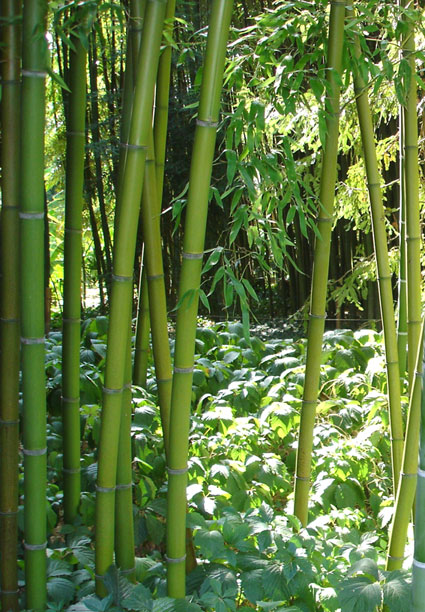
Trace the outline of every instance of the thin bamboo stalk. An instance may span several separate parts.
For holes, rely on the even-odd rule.
[[[403,18],[407,25],[407,30],[403,40],[403,55],[408,62],[411,72],[411,76],[404,109],[404,132],[405,138],[404,147],[406,202],[406,239],[407,261],[407,313],[409,385],[411,386],[414,376],[415,359],[421,321],[421,276],[420,261],[421,239],[419,212],[419,168],[418,145],[417,106],[417,92],[415,76],[415,48],[414,25],[409,17],[405,14]],[[408,8],[414,4],[410,1],[401,0],[401,6]]]
[[[82,224],[86,97],[86,64],[87,52],[79,36],[75,34],[72,38],[73,46],[69,53],[70,94],[68,100],[65,196],[64,281],[63,318],[62,397],[63,439],[64,505],[64,518],[67,523],[72,523],[77,516],[81,489],[80,448],[80,337],[82,241]]]
[[[407,314],[406,259],[406,189],[405,172],[404,149],[404,129],[403,110],[400,106],[399,120],[400,130],[399,144],[400,158],[399,166],[400,172],[400,195],[399,199],[400,203],[399,220],[399,267],[398,290],[398,310],[397,331],[398,353],[400,376],[400,385],[403,390],[406,371],[407,353]]]
[[[179,307],[177,312],[175,352],[170,427],[170,440],[168,464],[169,482],[168,488],[167,537],[168,592],[171,597],[185,597],[186,540],[186,492],[190,413],[197,313],[208,204],[208,197],[215,147],[217,123],[219,115],[220,98],[227,41],[233,5],[230,0],[214,0],[212,6],[200,99],[191,166],[179,292]]]
[[[318,221],[321,238],[316,240],[315,246],[307,347],[307,358],[296,466],[295,497],[295,513],[303,525],[307,525],[308,515],[308,501],[310,482],[313,432],[319,385],[322,341],[324,332],[327,284],[334,205],[334,196],[337,173],[338,132],[339,128],[339,86],[334,73],[341,75],[344,32],[345,3],[331,3],[330,13],[327,81],[329,85],[327,101],[327,109],[329,113],[326,123],[327,129],[320,183],[320,207]]]
[[[46,48],[43,36],[47,6],[44,0],[25,0],[23,15],[22,105],[21,134],[22,155],[21,160],[21,202],[20,217],[21,247],[20,270],[22,367],[24,469],[24,493],[25,499],[24,512],[26,608],[37,611],[45,609],[46,593],[46,426],[45,368],[44,273],[44,250],[45,246],[44,225],[44,140]]]
[[[142,387],[146,386],[149,351],[150,325],[149,304],[148,289],[146,273],[143,261],[143,251],[142,253],[142,261],[139,285],[138,307],[137,318],[137,324],[135,344],[135,352],[133,374],[133,383],[138,386]]]
[[[422,370],[424,327],[422,322],[418,346],[418,350],[414,380],[410,396],[402,465],[393,518],[390,534],[386,569],[390,571],[402,568],[407,532],[416,490],[416,481],[418,462],[419,431],[420,425],[421,399]]]
[[[420,428],[419,457],[419,462],[417,474],[416,505],[416,515],[417,519],[414,532],[414,553],[412,569],[412,595],[411,612],[422,612],[425,608],[425,525],[423,519],[425,507],[425,395],[424,391],[425,387],[424,375],[425,371],[425,364],[422,362],[422,388],[421,405]],[[422,347],[423,356],[425,352]]]
[[[98,595],[106,594],[102,578],[113,561],[116,475],[123,391],[124,387],[128,332],[131,320],[133,285],[133,267],[137,230],[137,223],[142,192],[146,151],[152,118],[152,105],[165,9],[165,3],[155,0],[150,0],[147,4],[130,128],[126,162],[120,194],[121,202],[118,209],[114,250],[114,259],[105,379],[101,424],[96,503],[96,588]]]
[[[0,253],[1,275],[0,306],[0,449],[0,572],[1,604],[2,610],[19,611],[17,566],[18,510],[19,416],[18,400],[19,396],[20,345],[19,314],[19,295],[17,279],[19,275],[19,164],[20,76],[20,29],[17,24],[19,6],[12,0],[7,0],[1,4],[1,18],[3,22],[1,29],[1,70],[2,86],[1,117],[2,133],[0,162],[2,170],[2,205],[0,229]]]
[[[400,393],[400,376],[398,360],[398,351],[392,288],[392,276],[389,263],[384,210],[381,191],[382,183],[376,153],[373,123],[366,85],[355,63],[353,78],[357,109],[359,120],[369,193],[379,293],[386,359],[389,409],[391,440],[394,495],[397,491],[403,451],[403,428]],[[361,50],[358,35],[354,41],[354,59],[358,61],[361,57]]]

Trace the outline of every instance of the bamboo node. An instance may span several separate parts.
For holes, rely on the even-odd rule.
[[[14,595],[19,593],[19,590],[1,590],[0,593],[3,595]]]
[[[387,366],[398,364],[398,360],[394,360],[396,361],[388,361],[384,362],[386,363],[386,367]]]
[[[21,74],[22,72],[22,76],[29,77],[41,78],[45,78],[47,76],[47,72],[45,71],[34,70],[28,69],[22,69]]]
[[[403,331],[399,331],[398,334],[400,336],[407,336],[408,334],[407,332]]]
[[[418,145],[405,145],[404,148],[406,150],[418,150]]]
[[[21,343],[25,345],[35,345],[40,344],[40,345],[45,343],[45,336],[37,338],[21,337]]]
[[[69,136],[85,136],[85,132],[83,131],[66,131],[66,135]]]
[[[392,278],[392,275],[388,275],[384,276],[380,276],[378,277],[378,281],[389,280],[393,279]]]
[[[17,425],[19,424],[19,420],[6,420],[0,419],[0,426],[12,426]]]
[[[79,397],[75,398],[70,398],[62,396],[61,400],[62,400],[63,403],[74,403],[78,402],[78,404],[80,399]]]
[[[314,404],[315,406],[318,402],[317,398],[316,400],[304,400],[303,398],[302,403],[303,404],[312,405]]]
[[[217,121],[207,120],[203,120],[198,118],[196,121],[196,125],[202,127],[211,127],[215,128],[218,126],[218,122]]]
[[[146,150],[148,146],[144,145],[140,145],[127,143],[120,142],[120,146],[127,149],[134,150]]]
[[[318,217],[316,221],[318,223],[332,223],[333,221],[333,217]]]
[[[310,318],[321,319],[325,319],[327,318],[327,314],[326,313],[323,315],[314,314],[310,312],[309,315]]]
[[[133,485],[131,484],[133,483],[129,483],[125,484],[117,484],[115,488],[117,489],[115,490],[122,490],[131,489]]]
[[[114,394],[118,394],[122,393],[123,389],[124,388],[114,389],[106,387],[103,387],[103,393],[112,395]]]
[[[425,563],[417,560],[414,557],[413,559],[413,566],[417,567],[421,569],[425,569]]]
[[[296,475],[295,477],[296,479],[301,481],[308,482],[310,481],[310,477],[304,477]]]
[[[421,237],[419,236],[406,236],[406,242],[410,242],[419,241],[421,240]]]
[[[46,213],[42,212],[24,212],[20,211],[19,214],[19,218],[25,220],[36,219],[43,220]]]
[[[116,281],[117,282],[129,282],[133,280],[133,277],[131,276],[127,276],[112,274],[112,280]]]
[[[193,260],[202,259],[204,254],[203,252],[199,253],[193,253],[183,252],[182,254],[182,258],[185,259]]]
[[[167,563],[172,564],[181,563],[185,561],[186,559],[186,554],[183,555],[183,556],[176,558],[171,558],[166,555],[165,554],[165,559]]]
[[[130,382],[128,383],[123,386],[123,390],[128,389],[130,389],[131,391],[132,387],[132,383]]]
[[[103,487],[96,484],[96,492],[105,493],[110,493],[115,491],[116,487]]]
[[[47,541],[42,544],[30,544],[26,542],[24,542],[24,547],[26,550],[33,551],[38,551],[45,550],[47,547]]]
[[[0,318],[0,322],[3,323],[19,323],[19,319],[13,318]]]
[[[68,228],[67,226],[65,229],[65,233],[68,233],[81,235],[82,233],[82,229]]]
[[[14,511],[0,511],[0,515],[1,517],[14,516],[18,514],[18,510]]]
[[[157,379],[157,384],[162,384],[172,382],[172,378],[165,378],[161,379]]]
[[[81,468],[63,468],[63,472],[67,474],[76,474],[81,472]]]
[[[418,467],[417,474],[419,477],[424,478],[425,478],[425,470],[422,470],[422,469]]]
[[[62,320],[63,322],[68,323],[79,323],[81,322],[81,318],[73,317],[75,318],[69,317],[64,317]]]
[[[417,476],[417,473],[407,473],[401,472],[401,474],[400,475],[405,478],[413,478]]]
[[[147,275],[147,280],[150,281],[156,280],[159,279],[164,278],[164,274],[158,274],[154,275]]]
[[[191,367],[184,368],[174,367],[174,373],[184,374],[193,373],[194,368],[193,366]]]
[[[414,372],[415,376],[422,377],[422,371],[416,371]]]
[[[169,468],[168,465],[166,469],[168,473],[168,474],[175,475],[180,475],[184,474],[188,472],[188,466],[184,467],[186,468],[177,469]]]
[[[5,85],[20,85],[21,83],[21,81],[16,79],[0,79],[0,83],[2,86]]]
[[[41,456],[47,453],[47,447],[40,449],[28,449],[24,448],[23,451],[24,455],[31,456]]]
[[[388,559],[391,559],[397,561],[404,561],[404,557],[400,557],[391,555],[388,555]]]

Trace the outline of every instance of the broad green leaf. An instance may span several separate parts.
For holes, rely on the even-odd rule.
[[[376,612],[377,608],[381,605],[381,601],[382,597],[381,588],[378,582],[371,582],[367,577],[347,578],[342,584],[342,589],[338,594],[338,598],[341,605],[342,612]]]

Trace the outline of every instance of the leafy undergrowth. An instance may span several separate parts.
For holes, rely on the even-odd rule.
[[[49,610],[87,611],[126,610],[161,612],[234,611],[373,612],[385,605],[391,612],[405,612],[409,594],[409,576],[404,572],[383,572],[388,529],[392,510],[385,370],[380,334],[369,330],[341,330],[325,333],[320,398],[314,435],[314,451],[309,528],[303,529],[292,514],[295,459],[304,374],[306,341],[270,335],[245,341],[241,324],[202,326],[196,335],[197,364],[194,375],[188,499],[188,525],[192,530],[198,565],[187,577],[187,599],[178,601],[166,597],[165,543],[166,473],[153,370],[146,390],[134,388],[133,452],[137,584],[131,584],[112,567],[105,581],[109,595],[101,600],[94,595],[94,556],[93,551],[94,495],[102,377],[106,346],[107,320],[101,317],[84,323],[81,353],[83,488],[80,525],[63,525],[62,513],[60,389],[61,333],[51,333],[48,340],[49,454],[48,514],[50,531],[48,573]]]

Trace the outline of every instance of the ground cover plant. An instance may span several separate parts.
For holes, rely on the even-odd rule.
[[[293,482],[305,363],[306,340],[291,335],[285,338],[267,328],[247,342],[241,323],[205,324],[197,328],[196,344],[197,362],[192,393],[194,409],[190,433],[187,527],[197,564],[187,577],[187,596],[183,599],[168,598],[166,593],[165,528],[167,473],[154,373],[151,363],[146,389],[133,387],[132,461],[136,554],[136,585],[114,566],[109,569],[105,581],[107,595],[103,599],[94,595],[94,500],[100,424],[100,401],[107,326],[107,318],[99,317],[85,322],[81,348],[82,430],[82,491],[79,520],[72,525],[64,523],[62,505],[62,423],[60,417],[61,332],[52,332],[48,339],[47,377],[49,414],[48,438],[48,510],[49,532],[48,559],[48,609],[73,611],[102,610],[206,611],[263,610],[373,612],[385,604],[390,611],[403,611],[410,592],[409,576],[406,571],[385,572],[385,559],[392,508],[387,406],[381,334],[368,329],[325,332],[317,422],[314,432],[313,487],[310,504],[311,520],[306,529],[293,514]]]

